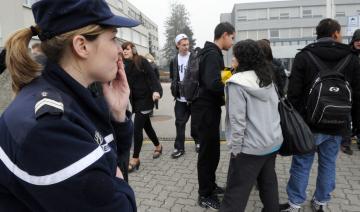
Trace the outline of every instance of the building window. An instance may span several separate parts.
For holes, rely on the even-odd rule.
[[[256,11],[257,15],[257,19],[260,20],[267,20],[267,16],[268,12],[267,14],[267,9],[261,9],[263,10],[258,10]]]
[[[247,31],[243,31],[245,30],[241,31],[237,31],[236,36],[237,36],[237,40],[243,40],[248,38],[247,33]]]
[[[312,17],[312,10],[308,9],[304,9],[306,10],[303,10],[303,17],[306,18]]]
[[[247,21],[247,17],[245,16],[239,16],[238,18],[237,16],[237,21]]]
[[[258,33],[258,39],[268,39],[268,30],[259,30]]]
[[[249,30],[248,33],[248,38],[250,39],[257,40],[258,39],[257,36],[257,31],[255,30]]]
[[[300,38],[301,36],[301,32],[300,28],[294,28],[290,30],[290,38]]]
[[[304,38],[313,37],[314,35],[314,29],[312,28],[303,28],[302,37]]]
[[[279,37],[279,33],[280,35],[279,30],[275,30],[274,29],[270,30],[270,39],[279,38],[280,36]]]
[[[322,15],[314,15],[311,17],[316,18],[322,18],[324,16]]]
[[[279,18],[280,10],[277,8],[273,8],[275,9],[270,9],[269,14],[270,20],[280,19]]]
[[[289,19],[290,16],[289,13],[280,13],[280,19]]]
[[[336,12],[336,17],[345,17],[345,12]]]

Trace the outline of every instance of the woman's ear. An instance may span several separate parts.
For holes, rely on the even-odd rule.
[[[75,55],[79,57],[84,59],[88,57],[89,53],[88,42],[84,36],[80,35],[76,35],[72,40],[72,49]]]

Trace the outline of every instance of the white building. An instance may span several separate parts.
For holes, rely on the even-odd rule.
[[[329,17],[333,13],[334,18],[341,24],[344,43],[348,43],[354,30],[360,27],[359,17],[360,15],[360,0],[328,0],[334,3],[334,7],[326,7],[327,0],[293,0],[291,1],[278,1],[268,2],[246,3],[235,4],[231,13],[221,14],[220,21],[227,21],[233,24],[236,30],[236,40],[252,39],[256,40],[261,39],[270,39],[274,57],[281,58],[290,66],[292,60],[298,51],[306,45],[316,40],[315,29],[320,20]],[[226,63],[230,64],[232,52],[224,55]]]
[[[124,16],[138,20],[142,23],[140,26],[130,29],[126,28],[119,28],[118,37],[125,41],[130,41],[136,44],[138,52],[143,55],[150,52],[157,57],[159,54],[158,29],[157,24],[147,17],[127,0],[106,0],[114,14]],[[38,0],[0,0],[0,48],[3,47],[7,37],[17,30],[34,25],[33,15],[31,9],[31,5]],[[38,41],[35,37],[31,42],[36,42]]]

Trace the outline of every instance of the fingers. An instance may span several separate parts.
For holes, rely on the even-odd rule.
[[[154,92],[153,95],[153,101],[159,100],[160,98],[160,94],[158,92]]]
[[[118,61],[118,72],[120,79],[124,80],[124,82],[125,80],[127,85],[127,79],[125,71],[123,62],[122,61]]]
[[[119,168],[118,166],[116,172],[116,177],[121,178],[119,179],[124,179],[123,175],[120,169]]]

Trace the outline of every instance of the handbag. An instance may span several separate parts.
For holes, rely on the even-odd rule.
[[[312,132],[309,127],[298,112],[295,109],[290,102],[285,96],[281,96],[278,91],[278,89],[275,85],[275,88],[279,98],[278,110],[280,115],[280,123],[282,131],[283,137],[283,143],[278,153],[283,156],[300,155],[309,153],[314,152],[316,148],[315,143],[314,136]]]

